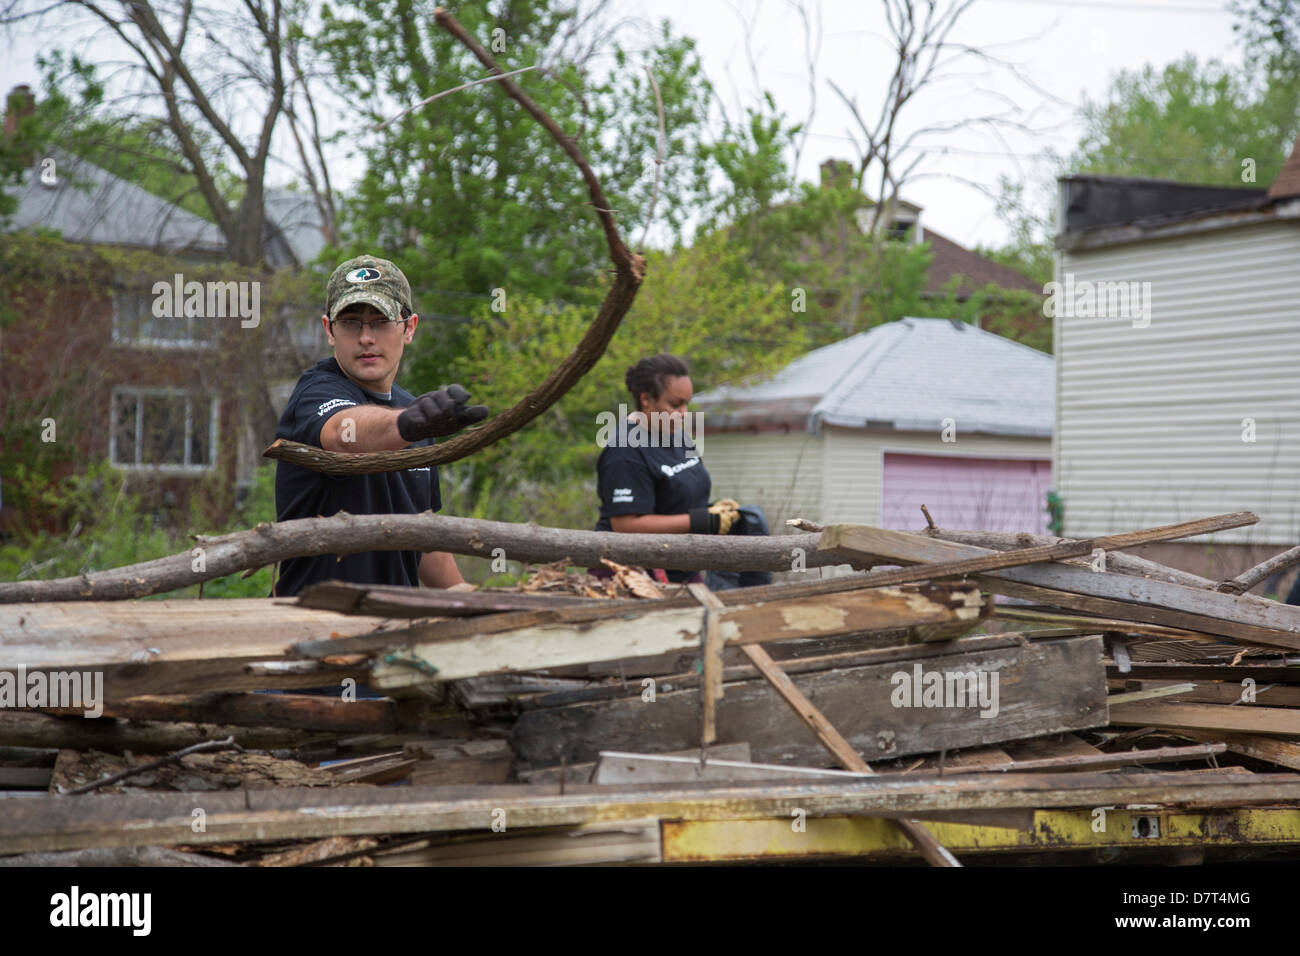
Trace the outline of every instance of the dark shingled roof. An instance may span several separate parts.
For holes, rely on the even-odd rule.
[[[923,227],[923,240],[929,243],[933,256],[927,275],[925,293],[938,294],[945,283],[954,275],[966,277],[959,288],[959,295],[964,297],[991,282],[1003,288],[1025,290],[1043,295],[1043,287],[1015,270],[975,253],[927,227]]]

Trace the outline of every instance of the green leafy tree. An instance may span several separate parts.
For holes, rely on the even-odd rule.
[[[722,230],[701,236],[694,246],[671,254],[651,252],[646,283],[602,359],[554,408],[503,443],[444,469],[444,488],[451,513],[588,528],[595,522],[594,465],[597,455],[598,415],[632,403],[623,386],[625,370],[644,356],[668,350],[686,359],[696,391],[741,382],[778,369],[808,349],[804,315],[793,311],[791,298],[785,286],[757,276],[745,267],[745,255]],[[476,397],[500,406],[526,391],[560,361],[590,322],[590,312],[582,307],[549,305],[533,297],[516,297],[504,314],[490,314],[470,329],[468,346],[454,370]]]
[[[1116,75],[1106,102],[1087,102],[1083,109],[1084,135],[1066,165],[1070,172],[1169,179],[1181,182],[1242,186],[1244,160],[1254,159],[1256,182],[1266,184],[1275,178],[1292,145],[1299,120],[1295,78],[1284,81],[1212,60],[1203,63],[1189,55],[1159,70],[1151,65]]]
[[[486,74],[478,60],[434,21],[432,0],[362,0],[345,11],[326,6],[315,46],[330,66],[335,85],[366,127],[355,130],[355,142],[367,165],[342,215],[347,248],[336,253],[376,250],[399,263],[415,285],[417,311],[447,326],[417,349],[404,374],[419,387],[435,387],[465,342],[474,304],[532,294],[550,302],[592,305],[596,279],[608,265],[603,237],[581,177],[547,132],[492,82],[469,88],[419,108],[375,133],[372,126],[411,105]],[[704,186],[700,145],[709,93],[692,42],[673,35],[665,22],[637,55],[618,42],[592,42],[593,26],[553,0],[515,0],[457,9],[458,20],[509,70],[544,65],[516,79],[581,147],[606,190],[627,243],[638,243],[651,204],[658,130],[654,95],[642,66],[653,71],[663,99],[667,143],[655,219],[669,231],[678,231]]]

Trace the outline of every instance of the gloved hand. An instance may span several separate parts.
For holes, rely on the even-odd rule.
[[[488,416],[488,408],[482,405],[466,406],[470,394],[459,384],[453,384],[444,389],[427,392],[421,395],[399,415],[397,422],[399,433],[403,439],[409,442],[431,437],[441,437],[453,434],[468,425],[481,421]]]
[[[740,515],[738,503],[731,499],[719,499],[706,508],[693,509],[688,513],[690,517],[690,533],[727,534]]]

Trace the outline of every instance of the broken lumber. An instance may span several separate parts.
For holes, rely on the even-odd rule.
[[[698,650],[704,623],[698,606],[660,611],[661,602],[642,602],[619,615],[582,626],[551,625],[432,641],[395,649],[376,664],[371,685],[386,690],[507,671],[531,671],[566,665],[652,656],[675,651]],[[975,588],[946,585],[923,585],[904,588],[879,588],[810,599],[766,602],[750,606],[731,607],[719,615],[719,624],[726,646],[814,637],[832,637],[870,631],[917,627],[938,628],[953,636],[974,628],[988,611]]]
[[[860,581],[863,587],[883,586],[955,576],[968,576],[976,573],[1089,555],[1097,551],[1115,551],[1150,543],[1194,536],[1256,524],[1259,517],[1251,512],[1239,512],[1136,531],[1008,551],[981,549],[973,550],[970,557],[946,560],[893,570],[871,572]],[[840,524],[829,526],[823,531],[819,546],[832,550],[846,549],[874,556],[873,546],[879,529],[860,525]]]
[[[0,670],[12,670],[11,662],[24,662],[28,676],[36,672],[103,672],[103,695],[110,700],[157,694],[314,687],[336,684],[345,677],[364,678],[365,674],[353,668],[317,668],[311,673],[251,674],[245,666],[265,661],[285,661],[290,646],[302,640],[373,633],[379,621],[277,603],[267,599],[232,599],[223,601],[177,600],[75,604],[0,605]]]
[[[398,708],[396,702],[389,700],[344,700],[340,698],[300,694],[266,694],[233,692],[190,695],[141,696],[104,704],[104,717],[143,721],[170,721],[231,724],[238,726],[292,728],[339,733],[393,733],[397,729]],[[67,713],[48,707],[45,712],[60,716],[80,716],[79,712]]]
[[[1026,737],[1106,725],[1105,682],[1101,662],[1101,637],[1094,636],[998,647],[981,651],[965,650],[962,641],[952,642],[950,653],[906,658],[907,649],[896,649],[891,662],[802,673],[791,679],[856,751],[882,758],[984,745]],[[647,733],[662,750],[687,749],[698,742],[698,687],[657,693],[653,702],[644,701],[639,687],[631,687],[614,699],[524,709],[512,729],[511,742],[517,754],[535,767],[595,760],[600,750],[635,752],[644,748]],[[721,742],[748,741],[755,761],[815,766],[826,761],[822,744],[800,719],[777,703],[773,690],[762,680],[727,683],[726,695],[718,704],[718,735]],[[986,674],[986,691],[998,680],[997,712],[976,706],[926,707],[919,687],[914,706],[894,706],[895,692],[901,693],[903,682],[930,681],[926,673],[948,674]]]
[[[239,727],[227,725],[119,720],[107,718],[58,717],[34,712],[0,710],[0,742],[13,746],[83,750],[93,749],[113,753],[121,753],[127,750],[137,753],[157,753],[175,751],[199,741],[231,738],[248,749],[269,750],[294,748],[330,743],[338,739],[338,733],[309,733],[293,728],[261,727]]]
[[[1173,729],[1253,733],[1258,734],[1300,737],[1300,710],[1253,705],[1241,706],[1206,704],[1154,702],[1147,701],[1110,706],[1110,723],[1117,726],[1148,726]]]
[[[958,530],[941,528],[916,532],[927,537],[999,551],[1006,551],[1059,544],[1080,539],[1022,533],[991,532],[975,530]],[[1197,588],[1214,588],[1216,581],[1125,552],[1113,552],[1106,555],[1106,567],[1112,571]]]
[[[1002,809],[1088,808],[1136,803],[1227,808],[1300,802],[1300,774],[1139,773],[971,774],[942,779],[893,774],[840,782],[787,784],[761,783],[750,786],[674,785],[619,792],[606,787],[575,788],[563,796],[529,786],[360,788],[343,793],[334,789],[310,788],[202,794],[207,829],[196,834],[191,828],[194,794],[143,793],[76,798],[35,797],[11,801],[0,821],[0,855],[97,847],[273,841],[347,835],[491,830],[495,809],[504,809],[509,829],[651,818],[685,820],[780,818],[788,831],[792,807],[804,810],[808,817]]]
[[[1232,752],[1294,770],[1300,770],[1300,743],[1254,734],[1207,732],[1184,730],[1183,735],[1208,743],[1219,742]]]
[[[1120,574],[1057,563],[1009,568],[976,574],[977,579],[990,590],[1043,603],[1084,610],[1114,618],[1127,618],[1224,636],[1268,646],[1300,650],[1300,608],[1246,596],[1236,596]],[[835,526],[822,533],[829,546],[842,550],[870,549],[873,554],[903,563],[924,563],[954,561],[998,553],[918,535],[857,526]]]

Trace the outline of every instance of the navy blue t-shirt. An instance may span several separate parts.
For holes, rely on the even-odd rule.
[[[330,476],[281,460],[277,462],[275,490],[278,521],[332,515],[342,510],[350,514],[414,514],[440,510],[441,502],[437,467],[428,467],[357,476]],[[277,426],[277,437],[320,447],[320,433],[326,421],[342,409],[369,403],[401,409],[413,403],[413,396],[394,384],[389,401],[365,390],[346,377],[333,357],[317,363],[301,375]],[[418,551],[387,551],[294,558],[283,561],[275,590],[277,596],[295,595],[308,584],[333,579],[362,584],[419,585],[418,568],[423,555]],[[434,445],[433,438],[413,442],[411,447]]]
[[[687,438],[683,444],[652,447],[633,447],[629,445],[611,445],[603,449],[597,461],[597,490],[600,500],[600,518],[594,530],[612,531],[612,516],[648,514],[679,514],[710,505],[711,479],[692,443]],[[668,570],[668,580],[676,582],[692,579],[698,572]],[[639,430],[629,426],[629,435]]]

